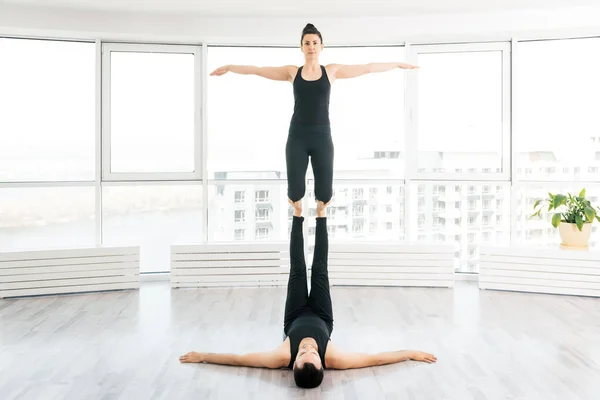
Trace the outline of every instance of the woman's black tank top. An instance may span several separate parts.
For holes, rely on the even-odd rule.
[[[325,359],[325,355],[328,342],[329,342],[331,333],[325,321],[315,314],[310,312],[308,312],[298,316],[291,324],[286,334],[290,337],[290,350],[291,356],[288,368],[292,369],[297,355],[300,342],[307,337],[313,338],[317,343],[319,355],[324,369],[326,368]]]
[[[302,78],[302,71],[303,67],[300,67],[293,82],[294,98],[295,99],[294,112],[291,121],[291,125],[309,126],[318,125],[330,125],[329,113],[329,109],[331,86],[324,66],[320,66],[322,74],[320,78],[314,81],[307,81]]]

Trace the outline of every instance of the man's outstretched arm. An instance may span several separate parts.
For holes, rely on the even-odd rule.
[[[289,362],[289,354],[286,358],[286,353],[276,349],[275,351],[240,354],[214,353],[209,353],[189,352],[180,357],[180,362],[185,363],[207,363],[225,365],[270,368],[275,369],[287,366]]]
[[[399,351],[375,353],[373,354],[363,353],[347,352],[339,350],[330,343],[327,348],[326,363],[328,368],[335,369],[352,369],[369,367],[397,363],[409,360],[421,361],[428,363],[434,363],[438,360],[434,355],[420,351],[412,350],[403,350]]]

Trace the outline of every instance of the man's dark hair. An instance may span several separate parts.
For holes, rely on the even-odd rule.
[[[315,365],[311,363],[305,363],[303,367],[301,368],[294,366],[294,377],[296,385],[302,388],[313,388],[318,387],[321,383],[323,379],[324,375],[324,371],[323,367],[317,369]]]

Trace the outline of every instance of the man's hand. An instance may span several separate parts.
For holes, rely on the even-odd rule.
[[[434,363],[437,361],[437,357],[431,354],[425,352],[419,351],[414,351],[414,355],[413,353],[410,357],[410,359],[417,361],[419,361],[429,363]]]

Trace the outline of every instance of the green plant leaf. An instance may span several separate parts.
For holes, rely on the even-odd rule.
[[[595,219],[596,215],[596,211],[592,208],[588,207],[587,206],[584,210],[585,215],[588,221],[591,222]]]
[[[576,218],[576,224],[580,232],[581,230],[582,232],[583,224],[583,218],[579,215],[577,215]]]
[[[529,219],[536,218],[534,217],[540,218],[541,216],[540,214],[541,210],[541,209],[531,215],[529,218]]]
[[[557,213],[553,215],[552,220],[552,224],[554,228],[557,228],[561,221],[561,214],[559,213]]]
[[[600,221],[600,216],[597,215],[596,218],[598,221],[599,223]]]
[[[557,208],[565,202],[566,198],[567,197],[561,194],[558,194],[554,197],[553,202],[553,208]]]
[[[536,209],[542,201],[541,199],[538,199],[534,204],[533,208]]]
[[[584,188],[583,188],[580,193],[579,196],[579,197],[584,198],[585,198],[586,193],[586,189]]]

